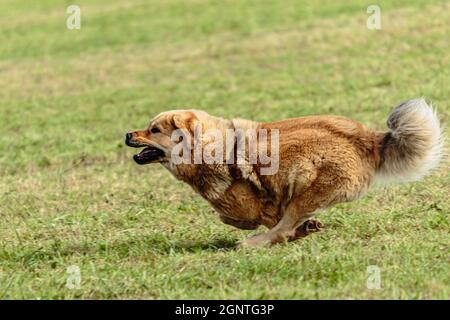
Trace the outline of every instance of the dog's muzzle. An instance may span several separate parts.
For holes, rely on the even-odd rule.
[[[130,147],[136,148],[140,148],[145,147],[142,151],[134,155],[133,158],[135,162],[141,165],[156,162],[165,155],[164,151],[160,149],[153,146],[150,146],[137,143],[134,141],[132,133],[127,133],[125,137],[125,144]]]

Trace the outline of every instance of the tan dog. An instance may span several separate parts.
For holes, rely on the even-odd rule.
[[[138,164],[160,163],[177,178],[187,183],[216,209],[222,221],[242,229],[255,229],[262,224],[271,230],[240,242],[241,245],[256,246],[294,240],[320,228],[320,222],[311,218],[318,212],[338,203],[352,200],[361,196],[376,181],[411,181],[420,179],[438,164],[442,151],[442,135],[438,118],[422,98],[402,103],[390,114],[387,123],[390,130],[386,132],[375,132],[352,120],[338,116],[313,116],[266,123],[261,123],[239,119],[228,120],[211,116],[200,110],[178,110],[161,113],[153,119],[147,129],[126,134],[126,145],[133,147],[146,147],[133,158]],[[261,170],[264,166],[259,162],[255,163],[191,164],[187,163],[175,164],[172,160],[172,152],[180,141],[191,137],[195,141],[195,128],[200,125],[201,133],[213,128],[224,134],[228,130],[277,130],[279,134],[278,150],[273,150],[271,142],[268,147],[270,152],[278,152],[277,172],[271,175],[262,175]],[[172,134],[176,129],[183,129],[184,137],[174,141]],[[210,139],[199,139],[202,147],[215,142]],[[236,155],[225,154],[226,159],[236,160]]]

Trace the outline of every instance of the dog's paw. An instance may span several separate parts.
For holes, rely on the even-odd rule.
[[[305,237],[312,233],[317,232],[322,230],[324,226],[322,222],[316,219],[311,219],[306,221],[300,226],[296,229],[294,237],[290,239],[293,240],[303,237]]]
[[[305,231],[309,233],[321,231],[323,228],[324,227],[322,222],[318,220],[314,219],[310,219],[304,223],[305,227]]]

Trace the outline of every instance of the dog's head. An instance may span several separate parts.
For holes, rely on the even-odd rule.
[[[205,112],[197,110],[175,110],[161,113],[150,121],[149,127],[143,130],[131,131],[126,134],[125,142],[127,146],[144,149],[133,157],[136,163],[141,164],[158,163],[169,162],[172,150],[179,141],[172,141],[172,133],[176,130],[180,129],[187,134],[194,135],[194,130],[197,125],[202,125],[207,121],[210,116]]]

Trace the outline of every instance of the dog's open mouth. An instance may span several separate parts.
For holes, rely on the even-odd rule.
[[[164,151],[152,146],[150,146],[145,148],[139,153],[134,155],[133,158],[135,162],[141,165],[150,163],[154,162],[158,160],[165,155]]]

